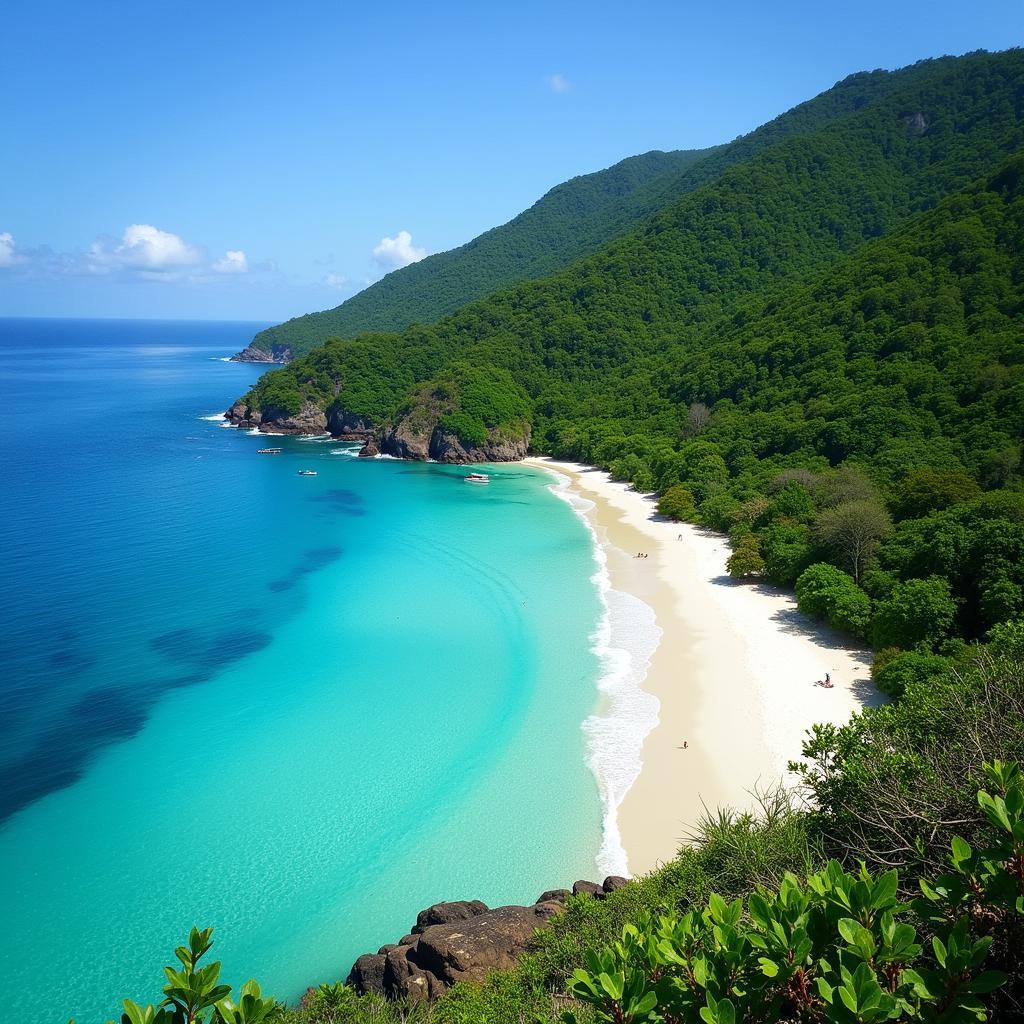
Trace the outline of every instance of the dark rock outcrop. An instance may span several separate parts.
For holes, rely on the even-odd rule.
[[[380,449],[375,437],[370,437],[366,442],[363,447],[358,453],[358,457],[363,458],[370,458],[375,457],[380,454]]]
[[[489,430],[487,438],[479,443],[467,441],[444,429],[436,418],[409,415],[400,419],[382,432],[379,441],[379,451],[397,458],[421,461],[432,459],[437,462],[455,464],[517,461],[525,457],[529,449],[530,431],[525,425],[515,432],[498,428]]]
[[[293,357],[291,349],[286,345],[274,344],[270,353],[251,344],[231,357],[231,361],[255,363],[283,364],[291,361]]]
[[[515,906],[500,907],[457,923],[431,926],[422,933],[413,955],[417,964],[443,982],[446,987],[463,980],[483,981],[490,972],[513,968],[519,955],[525,950],[537,932],[560,908],[559,904],[545,903],[529,907]]]
[[[298,434],[327,434],[327,415],[314,403],[307,401],[296,414],[286,409],[269,406],[257,410],[239,399],[224,415],[226,419],[236,426],[246,428],[255,428],[265,433]]]
[[[555,889],[551,890],[547,890],[539,896],[536,902],[538,904],[548,902],[553,902],[564,903],[572,894],[569,889]]]
[[[381,954],[364,954],[358,958],[352,968],[348,977],[348,983],[361,993],[372,992],[384,992],[384,974],[385,956]]]
[[[458,981],[483,981],[490,972],[511,969],[519,957],[530,945],[538,929],[544,928],[571,895],[586,894],[601,899],[627,883],[621,876],[610,876],[601,884],[582,880],[575,883],[572,892],[567,889],[546,890],[531,906],[511,905],[490,909],[481,901],[452,901],[435,904],[420,912],[413,930],[394,944],[382,945],[377,953],[360,956],[353,966],[347,980],[359,993],[376,992],[390,998],[417,1001],[436,998]]]
[[[339,439],[354,440],[365,440],[372,436],[374,429],[369,419],[361,417],[332,406],[327,412],[326,425],[327,431]]]
[[[423,933],[430,926],[466,920],[486,912],[488,908],[486,904],[481,901],[455,901],[438,903],[418,913],[416,924],[411,931],[415,934]]]

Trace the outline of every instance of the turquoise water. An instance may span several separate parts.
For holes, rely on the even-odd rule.
[[[219,361],[251,338],[254,324],[0,320],[0,380],[5,482],[0,499],[0,660],[0,889],[7,941],[0,965],[6,1019],[32,1024],[75,1016],[83,1024],[114,1017],[122,997],[156,1000],[163,965],[192,924],[211,925],[229,982],[254,976],[279,997],[295,999],[307,985],[344,976],[354,957],[404,933],[417,910],[442,898],[531,901],[544,889],[593,874],[602,818],[596,785],[587,767],[581,723],[594,707],[598,666],[589,641],[600,614],[589,535],[569,506],[550,495],[545,475],[517,466],[495,467],[489,487],[466,486],[460,469],[356,458],[338,442],[253,437],[207,420],[257,378],[260,369]],[[286,448],[279,458],[255,454],[267,442]]]

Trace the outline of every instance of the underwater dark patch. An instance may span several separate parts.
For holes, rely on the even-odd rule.
[[[174,660],[187,662],[193,660],[196,649],[202,642],[199,632],[192,628],[184,628],[161,634],[150,639],[149,646],[166,657]]]
[[[363,499],[357,492],[345,489],[331,489],[322,493],[311,496],[309,500],[316,503],[327,506],[332,510],[343,515],[356,516],[366,515]]]

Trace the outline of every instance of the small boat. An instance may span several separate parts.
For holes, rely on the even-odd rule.
[[[473,472],[464,477],[464,482],[479,484],[489,484],[489,475]]]
[[[308,469],[301,469],[297,471],[297,475],[304,476],[310,476],[314,477],[317,476],[317,471]]]
[[[269,448],[262,448],[257,451],[258,454],[267,454],[272,455],[281,454],[284,448],[278,447],[271,447]]]

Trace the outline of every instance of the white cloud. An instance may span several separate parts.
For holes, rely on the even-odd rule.
[[[0,267],[9,267],[20,261],[15,251],[15,243],[13,235],[9,232],[0,232]]]
[[[107,241],[101,240],[94,242],[89,251],[89,257],[94,269],[101,270],[124,268],[156,274],[196,265],[203,259],[201,250],[187,243],[179,236],[147,224],[132,224],[125,228],[119,243],[112,245]]]
[[[427,249],[413,246],[411,233],[403,229],[393,238],[386,237],[381,240],[380,244],[373,249],[373,259],[383,268],[388,271],[400,268],[423,259],[427,254]]]
[[[573,87],[573,83],[560,73],[555,73],[546,77],[547,84],[553,93],[560,94],[570,91]]]
[[[227,250],[225,255],[213,263],[212,268],[215,272],[225,274],[234,274],[245,273],[249,268],[247,257],[243,250]]]
[[[339,290],[349,287],[350,283],[348,278],[343,275],[334,273],[328,273],[323,278],[323,283],[329,287]]]

